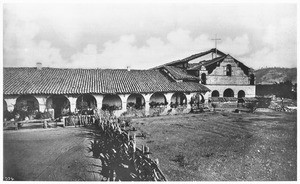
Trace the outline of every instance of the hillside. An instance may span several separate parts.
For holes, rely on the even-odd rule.
[[[273,68],[264,68],[256,70],[255,71],[256,80],[256,84],[271,84],[283,82],[288,80],[292,82],[293,84],[296,83],[297,83],[297,68],[283,68],[275,67]]]

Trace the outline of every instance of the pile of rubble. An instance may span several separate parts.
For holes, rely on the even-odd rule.
[[[296,112],[297,110],[297,104],[296,100],[289,99],[283,98],[275,98],[270,102],[270,106],[268,108],[272,109],[276,111],[287,112]]]

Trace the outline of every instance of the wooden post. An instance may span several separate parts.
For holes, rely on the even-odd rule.
[[[142,153],[145,154],[145,147],[146,146],[142,145]]]
[[[159,159],[157,157],[155,160],[156,165],[159,166]]]
[[[66,123],[65,117],[63,117],[63,127],[65,127]]]
[[[84,126],[86,126],[88,123],[88,115],[85,115],[85,122]]]
[[[44,128],[47,129],[47,122],[48,121],[44,120]]]
[[[114,169],[113,171],[113,176],[112,181],[116,181],[116,173]]]
[[[79,121],[79,128],[82,122],[81,115],[80,114],[78,115]]]
[[[145,146],[145,152],[147,153],[146,157],[149,158],[150,158],[150,148],[147,146]]]

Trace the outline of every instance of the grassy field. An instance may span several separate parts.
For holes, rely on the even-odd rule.
[[[297,117],[296,113],[290,114],[278,112],[236,113],[215,112],[209,112],[200,114],[192,114],[173,116],[166,116],[138,119],[132,120],[132,126],[137,127],[138,142],[139,148],[143,144],[149,146],[152,153],[151,157],[159,159],[161,169],[170,181],[267,181],[286,181],[297,180],[297,134],[296,121]]]

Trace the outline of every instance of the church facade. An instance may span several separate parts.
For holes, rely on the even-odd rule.
[[[238,101],[247,98],[251,99],[251,98],[255,97],[255,77],[252,69],[248,67],[244,64],[228,54],[226,54],[216,49],[212,49],[205,52],[198,53],[183,59],[164,64],[154,68],[159,68],[167,70],[171,67],[180,69],[190,75],[198,78],[199,82],[209,88],[210,92],[206,93],[205,98],[205,102],[208,102],[212,100],[216,100],[221,98],[229,100]],[[208,60],[202,60],[203,57],[210,54],[212,55],[212,59]]]

